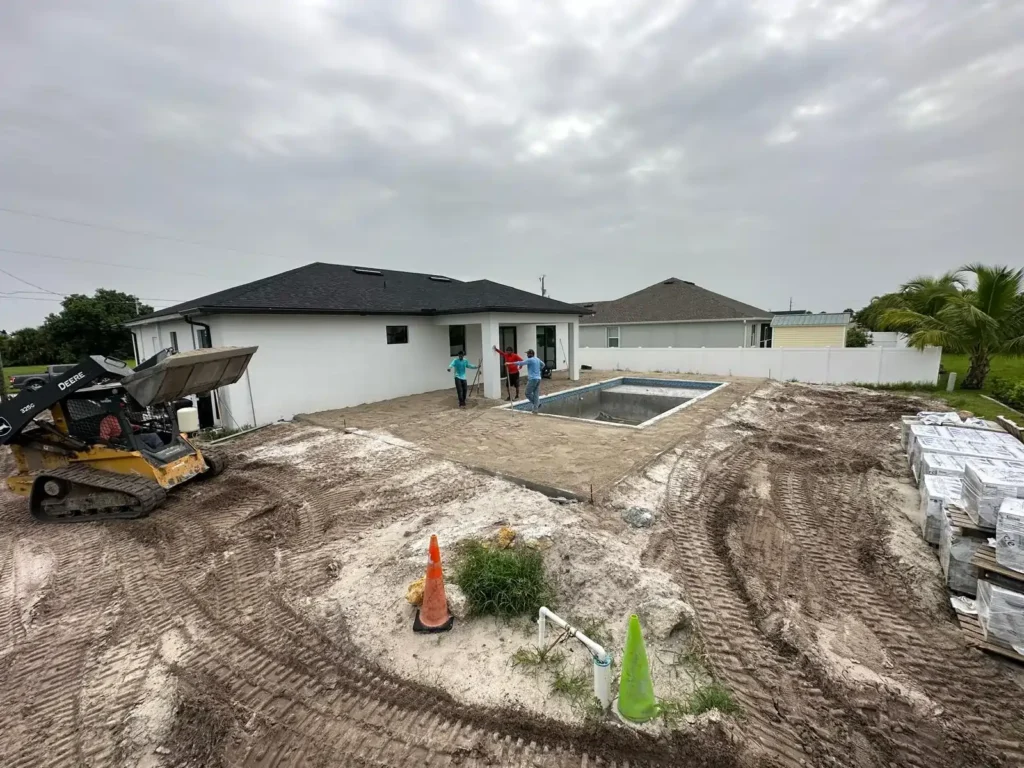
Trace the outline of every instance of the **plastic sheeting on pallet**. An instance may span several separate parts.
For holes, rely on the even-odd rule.
[[[979,580],[977,590],[978,619],[986,640],[997,640],[1009,645],[1016,650],[1024,648],[1024,594],[996,585],[984,580]]]
[[[962,535],[961,529],[953,525],[945,511],[940,519],[939,560],[948,588],[954,591],[974,596],[977,590],[978,576],[977,568],[971,563],[973,557],[986,542],[982,539]]]
[[[962,491],[961,482],[958,478],[953,478],[930,475],[924,477],[921,492],[922,533],[926,541],[930,544],[938,544],[940,540],[942,521],[945,516],[944,506],[948,503],[955,503],[960,501]]]
[[[962,489],[965,509],[973,521],[981,526],[995,528],[997,512],[1004,498],[1024,498],[1024,470],[994,467],[971,460],[967,460]]]
[[[1009,441],[988,437],[980,440],[921,435],[915,438],[910,456],[910,461],[915,477],[919,479],[923,473],[921,458],[925,453],[932,453],[958,455],[970,458],[984,458],[1010,462],[1024,462],[1024,445],[1007,434],[1003,434]],[[974,434],[991,436],[997,433],[979,431]],[[935,429],[947,429],[941,427]]]
[[[1004,498],[998,510],[996,521],[996,534],[995,559],[1001,566],[1017,571],[1024,572],[1024,499],[1016,498]]]
[[[951,477],[962,479],[969,457],[953,454],[930,453],[926,452],[921,454],[920,461],[922,476],[933,475]],[[998,459],[988,459],[974,458],[975,462],[996,468],[1017,469],[1024,470],[1024,461],[1009,461]]]

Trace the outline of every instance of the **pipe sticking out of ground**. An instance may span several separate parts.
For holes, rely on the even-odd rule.
[[[604,709],[609,708],[611,701],[610,691],[611,687],[611,658],[603,647],[588,637],[580,630],[572,626],[567,622],[545,607],[540,607],[538,617],[538,642],[541,649],[546,648],[546,623],[550,621],[564,630],[583,644],[591,653],[593,657],[594,681],[594,692]]]

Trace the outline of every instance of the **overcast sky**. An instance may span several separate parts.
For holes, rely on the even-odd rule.
[[[0,329],[34,324],[59,307],[56,295],[111,287],[135,293],[159,307],[317,260],[493,279],[536,292],[543,273],[552,296],[571,301],[611,299],[672,275],[767,309],[843,310],[920,273],[936,273],[972,260],[1024,264],[1024,3],[971,0],[744,1],[367,0],[34,0],[0,3],[0,209],[0,281]]]

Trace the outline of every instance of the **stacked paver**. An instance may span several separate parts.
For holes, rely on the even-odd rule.
[[[974,637],[984,647],[1005,649],[1012,656],[1016,650],[1024,654],[1024,444],[994,423],[973,419],[968,424],[954,414],[925,413],[902,419],[901,432],[910,467],[920,487],[922,536],[937,547],[940,562],[949,590],[962,595],[976,596],[977,620],[961,614],[961,622],[973,622]]]
[[[959,502],[961,498],[962,484],[959,478],[933,475],[925,475],[921,484],[921,493],[922,533],[926,541],[930,544],[939,544],[942,530],[942,522],[946,517],[946,504]]]

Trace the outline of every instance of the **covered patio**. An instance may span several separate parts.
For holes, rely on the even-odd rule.
[[[533,349],[538,357],[561,378],[577,383],[580,379],[578,347],[579,329],[578,318],[561,315],[540,315],[517,313],[476,313],[472,314],[450,314],[437,317],[434,323],[448,327],[450,354],[455,355],[462,349],[472,363],[481,366],[480,380],[484,397],[496,400],[502,397],[504,370],[501,360],[494,351],[494,347],[505,349],[511,346],[516,353],[525,359],[527,350]]]

